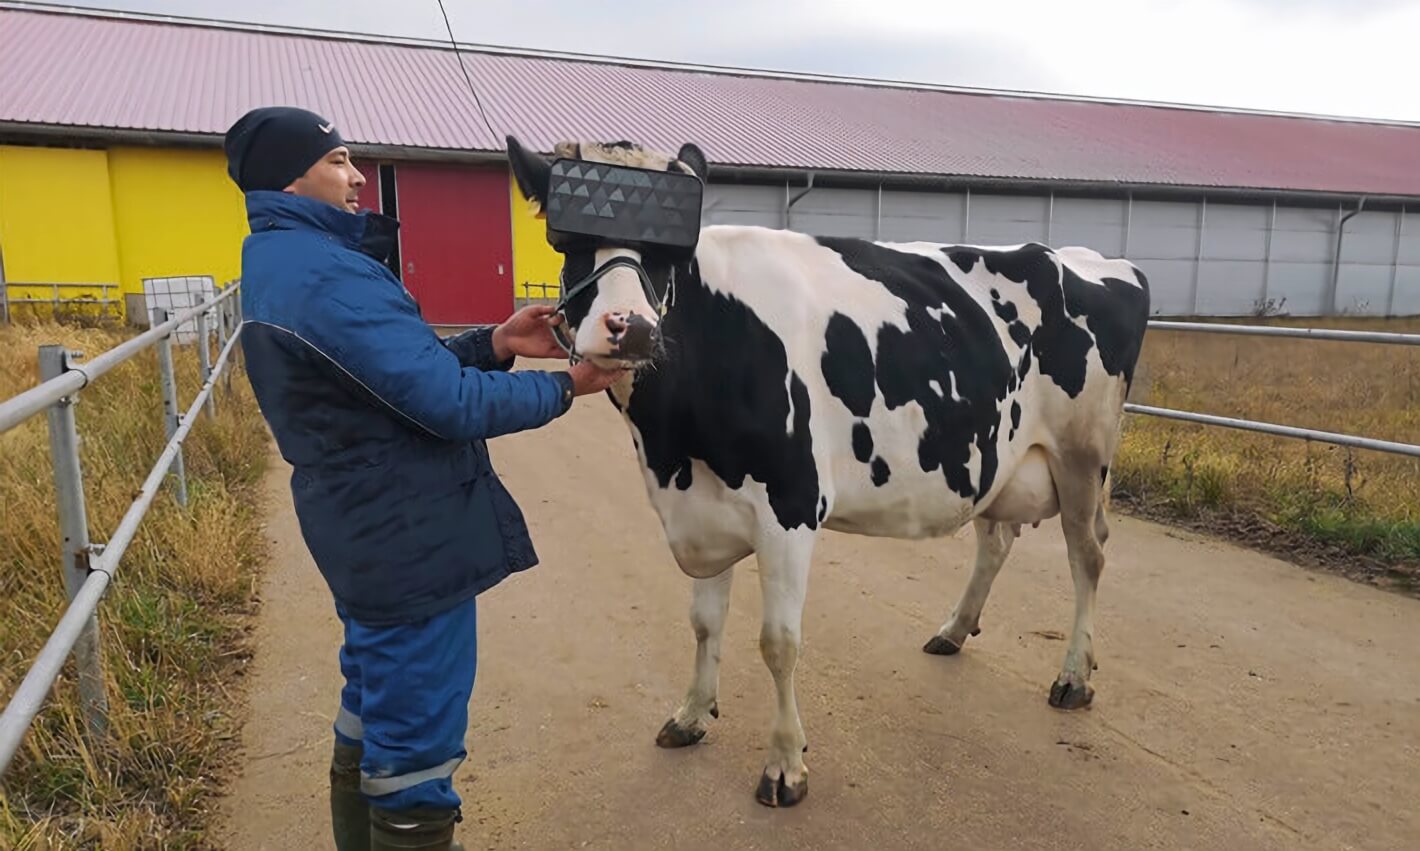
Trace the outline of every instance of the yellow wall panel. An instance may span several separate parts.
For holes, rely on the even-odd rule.
[[[547,244],[545,221],[535,217],[530,206],[510,173],[509,179],[510,187],[515,298],[557,298],[560,294],[560,275],[563,257]]]
[[[115,235],[107,157],[104,151],[18,146],[0,146],[0,245],[7,282],[66,283],[119,283],[120,271]],[[51,288],[10,288],[11,297],[51,297]],[[101,296],[100,289],[61,289],[62,297]]]
[[[220,150],[120,147],[109,150],[110,172],[124,291],[141,294],[143,278],[209,274],[219,287],[239,275],[242,240],[249,233],[242,194],[227,176],[225,157]]]

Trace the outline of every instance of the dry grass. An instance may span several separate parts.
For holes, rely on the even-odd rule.
[[[1353,575],[1389,584],[1408,584],[1420,559],[1420,460],[1131,415],[1115,469],[1115,492],[1152,514],[1224,526],[1273,549],[1301,547]],[[1420,444],[1420,349],[1394,346],[1150,331],[1146,339],[1143,370],[1135,402]],[[1273,320],[1271,324],[1420,332],[1420,320]]]
[[[266,433],[244,377],[238,373],[230,397],[218,391],[218,418],[195,425],[185,450],[190,496],[189,508],[178,507],[169,487],[155,501],[100,608],[112,735],[91,748],[81,736],[72,659],[3,781],[0,797],[0,849],[192,849],[212,847],[202,834],[220,767],[237,729],[230,689],[246,660],[244,627],[250,615],[264,542],[260,535],[259,482],[266,456]],[[0,694],[11,694],[65,606],[46,422],[43,415],[0,438]],[[91,537],[100,543],[113,531],[165,442],[156,355],[150,350],[84,390],[77,409]],[[34,322],[24,327],[0,327],[0,399],[34,384],[39,343],[61,342],[94,356],[120,342],[126,332]],[[189,405],[199,385],[194,348],[177,348],[181,406]]]

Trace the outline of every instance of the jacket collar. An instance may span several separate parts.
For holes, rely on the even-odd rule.
[[[246,193],[246,204],[250,228],[253,233],[276,229],[316,231],[327,234],[348,248],[362,252],[384,264],[394,248],[399,222],[393,218],[367,211],[353,214],[321,201],[280,191],[253,191]]]

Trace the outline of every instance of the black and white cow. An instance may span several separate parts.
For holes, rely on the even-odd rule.
[[[1006,247],[826,238],[760,227],[704,227],[694,259],[673,269],[667,259],[617,248],[595,247],[565,256],[563,282],[579,280],[616,255],[640,261],[658,293],[670,290],[674,301],[661,316],[632,268],[617,267],[564,311],[579,354],[597,362],[636,366],[634,374],[609,393],[631,430],[650,497],[680,568],[695,580],[690,618],[698,644],[689,693],[657,737],[661,747],[694,745],[717,715],[718,669],[734,564],[756,554],[764,603],[760,650],[777,686],[778,710],[756,798],[770,806],[795,805],[807,792],[806,746],[793,684],[810,561],[820,529],[907,539],[946,536],[973,522],[978,543],[975,566],[962,598],[924,651],[952,656],[975,634],[988,591],[1022,526],[1060,515],[1076,592],[1074,626],[1061,671],[1049,694],[1050,705],[1070,710],[1090,703],[1095,590],[1104,564],[1108,471],[1118,443],[1123,406],[1146,330],[1150,300],[1145,277],[1133,264],[1080,247],[1054,249],[1035,243]],[[707,175],[705,157],[691,144],[673,157],[630,144],[562,143],[558,156]],[[533,205],[546,203],[549,163],[508,139],[516,181]],[[630,335],[625,329],[650,323],[655,332]]]

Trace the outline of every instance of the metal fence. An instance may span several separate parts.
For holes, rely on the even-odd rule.
[[[1378,439],[1256,421],[1128,403],[1124,407],[1126,412],[1175,420],[1222,427],[1416,457],[1420,457],[1420,446]],[[1420,346],[1420,334],[1243,325],[1154,320],[1149,322],[1149,328],[1196,333],[1226,334],[1412,346]]]
[[[525,295],[515,297],[515,304],[519,308],[532,304],[556,304],[561,295],[561,283],[535,282],[528,281],[523,284]]]
[[[97,305],[99,318],[106,319],[112,317],[111,306],[118,304],[120,299],[111,298],[111,292],[119,289],[119,284],[98,282],[88,283],[22,282],[0,282],[0,321],[11,323],[14,305],[50,305],[57,315],[61,309],[91,305]],[[9,292],[13,290],[46,290],[50,293],[44,297],[29,296],[12,297]],[[74,291],[99,290],[101,294],[97,297],[90,295],[68,295]]]
[[[61,535],[62,557],[69,606],[0,717],[0,776],[5,772],[71,651],[75,654],[83,716],[88,734],[99,737],[107,730],[107,711],[96,609],[164,480],[175,470],[177,501],[186,506],[187,495],[181,445],[205,409],[209,416],[215,412],[214,387],[224,375],[230,390],[229,366],[241,331],[240,281],[234,281],[214,298],[170,317],[163,308],[154,308],[152,329],[83,364],[75,362],[84,356],[58,345],[41,345],[39,355],[42,384],[0,403],[0,435],[43,411],[47,415]],[[77,426],[73,408],[78,393],[109,371],[155,345],[158,350],[168,442],[107,544],[89,541]],[[196,319],[202,384],[188,411],[180,414],[172,353],[173,334],[181,325]],[[219,354],[211,360],[211,342],[215,333]]]

